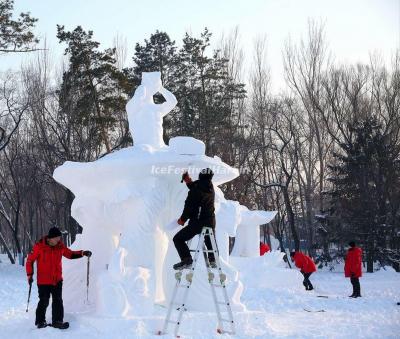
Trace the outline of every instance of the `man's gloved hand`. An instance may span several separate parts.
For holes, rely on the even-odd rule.
[[[27,277],[29,285],[31,285],[33,281],[33,276],[32,275],[28,275]]]
[[[92,256],[92,252],[88,250],[86,250],[82,252],[83,256],[91,257]]]
[[[183,220],[179,218],[177,222],[179,225],[183,226],[184,225],[184,221]]]
[[[181,183],[184,182],[187,184],[188,183],[192,182],[192,180],[189,175],[187,171],[182,174]]]

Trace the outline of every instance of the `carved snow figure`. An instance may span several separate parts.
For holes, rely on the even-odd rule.
[[[91,286],[89,295],[90,305],[97,313],[115,316],[125,316],[151,314],[155,303],[165,303],[174,282],[172,264],[178,260],[171,238],[178,229],[172,230],[165,227],[181,215],[187,192],[187,186],[180,183],[181,174],[186,170],[196,179],[201,169],[209,167],[214,171],[213,183],[217,192],[216,211],[217,224],[216,232],[224,269],[228,280],[227,287],[234,309],[243,309],[240,299],[242,288],[236,269],[228,263],[226,235],[232,235],[239,224],[240,204],[226,200],[217,186],[232,180],[238,176],[238,171],[223,162],[217,156],[209,157],[205,155],[205,146],[202,141],[189,137],[179,137],[171,138],[167,147],[163,141],[162,118],[176,106],[176,100],[173,94],[162,87],[159,72],[143,73],[142,82],[127,105],[127,110],[134,146],[117,151],[95,161],[87,163],[66,162],[55,170],[54,178],[74,193],[75,199],[72,205],[71,214],[83,228],[72,246],[92,249],[90,278]],[[89,307],[83,303],[86,298],[86,266],[71,265],[64,262],[64,283],[70,293],[63,295],[66,311],[77,311]],[[208,297],[210,293],[205,271],[200,270],[195,276],[188,309],[211,310]],[[158,92],[167,100],[162,104],[153,104],[153,95]],[[200,260],[199,266],[205,266]]]

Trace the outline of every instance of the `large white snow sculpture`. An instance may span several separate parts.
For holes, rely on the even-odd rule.
[[[242,288],[236,269],[230,265],[227,250],[227,236],[234,234],[242,216],[241,207],[238,203],[225,200],[222,192],[217,186],[233,179],[239,175],[237,170],[222,162],[219,157],[206,157],[204,143],[191,137],[173,137],[167,147],[162,140],[162,118],[177,104],[174,95],[162,87],[159,72],[143,73],[142,83],[126,106],[135,146],[114,152],[96,161],[87,163],[67,162],[55,170],[54,178],[74,193],[75,197],[71,210],[72,215],[83,228],[82,234],[78,235],[72,247],[92,250],[89,299],[92,306],[98,313],[113,316],[143,315],[152,313],[155,302],[166,304],[174,282],[172,265],[179,260],[171,238],[179,228],[171,231],[171,220],[177,220],[181,213],[188,190],[186,185],[180,183],[181,174],[187,169],[195,180],[200,170],[207,167],[211,168],[215,173],[213,181],[216,192],[217,241],[220,248],[223,265],[228,277],[227,288],[235,309],[243,309],[240,299]],[[68,291],[63,297],[66,310],[78,310],[88,307],[84,304],[86,289],[86,266],[66,261],[64,265],[64,282]],[[210,310],[210,293],[205,269],[196,274],[188,309]],[[165,103],[158,105],[151,100],[157,91],[167,99]]]

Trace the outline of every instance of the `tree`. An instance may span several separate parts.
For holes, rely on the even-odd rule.
[[[0,77],[0,151],[4,150],[9,143],[14,133],[16,133],[21,122],[23,115],[27,108],[27,101],[22,97],[20,92],[17,87],[18,80],[16,74],[8,73]]]
[[[93,35],[92,31],[85,32],[80,25],[71,32],[65,31],[64,26],[57,25],[57,36],[60,42],[65,42],[68,46],[65,50],[65,54],[69,56],[69,65],[68,70],[64,72],[62,90],[64,95],[68,89],[72,106],[68,108],[75,118],[83,125],[91,125],[96,126],[98,132],[92,135],[92,142],[104,146],[107,153],[120,146],[127,136],[128,131],[126,126],[120,135],[115,138],[113,133],[118,126],[118,122],[125,117],[125,109],[126,99],[118,89],[126,85],[126,79],[116,66],[115,48],[102,51],[97,50],[100,44],[92,39]],[[98,152],[102,151],[100,146]]]
[[[350,140],[341,145],[341,151],[334,154],[334,163],[329,166],[332,175],[330,180],[333,184],[333,188],[330,193],[332,197],[332,211],[342,222],[345,237],[350,240],[354,240],[363,246],[366,251],[367,265],[368,272],[373,272],[373,263],[376,259],[384,263],[388,260],[384,255],[391,239],[397,236],[396,231],[399,226],[398,204],[400,193],[400,167],[398,163],[400,152],[400,145],[392,144],[390,135],[385,134],[385,130],[376,117],[370,117],[352,123],[348,127]]]
[[[156,32],[150,36],[149,40],[145,39],[143,45],[137,43],[135,47],[135,53],[133,59],[135,66],[132,68],[126,70],[130,76],[132,87],[136,87],[140,84],[142,72],[148,72],[159,71],[161,74],[161,78],[163,85],[171,90],[174,90],[169,86],[173,86],[177,82],[174,78],[174,71],[177,64],[177,49],[175,41],[171,40],[167,33],[156,30]]]
[[[12,19],[14,2],[13,0],[0,0],[0,53],[28,52],[37,50],[34,47],[39,41],[31,31],[37,19],[31,18],[29,13],[21,13],[20,18],[16,21]],[[1,90],[0,99],[0,151],[4,149],[10,141],[12,136],[17,130],[21,121],[25,108],[20,104],[15,102],[15,95],[16,89],[10,89],[10,82],[15,81],[15,76],[7,73],[0,83]]]
[[[18,20],[13,20],[14,0],[0,0],[0,53],[30,52],[37,50],[35,46],[39,41],[32,31],[37,20],[37,19],[31,17],[29,13],[20,13]]]

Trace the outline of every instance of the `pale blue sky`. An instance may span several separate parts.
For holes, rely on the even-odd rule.
[[[207,26],[213,34],[215,44],[222,33],[227,33],[238,25],[247,60],[251,60],[252,44],[255,37],[265,34],[268,40],[268,61],[271,67],[273,80],[276,86],[283,83],[281,58],[284,41],[290,34],[295,41],[306,32],[308,17],[325,21],[326,34],[330,49],[339,62],[368,62],[370,51],[380,51],[387,61],[399,45],[400,37],[400,0],[242,0],[171,0],[167,1],[157,0],[150,1],[124,0],[15,0],[16,12],[30,11],[33,16],[39,19],[36,31],[42,38],[46,37],[55,63],[60,60],[64,46],[58,44],[56,36],[56,24],[64,24],[68,30],[80,25],[87,30],[93,30],[95,39],[101,42],[103,47],[111,47],[113,39],[117,33],[127,38],[128,46],[128,64],[132,55],[134,44],[142,41],[157,29],[165,31],[179,44],[186,30],[198,34]],[[11,67],[17,69],[21,63],[32,55],[0,56],[0,71]]]

